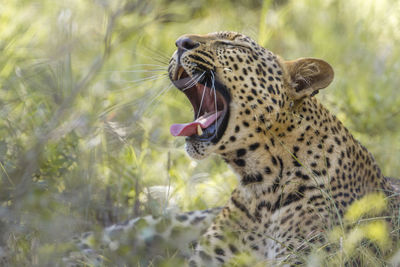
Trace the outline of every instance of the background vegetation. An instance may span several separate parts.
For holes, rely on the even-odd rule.
[[[288,59],[300,57],[318,57],[330,62],[336,74],[333,84],[318,96],[375,156],[387,176],[400,177],[400,2],[395,0],[252,0],[248,1],[206,0],[189,1],[177,0],[84,0],[55,1],[51,0],[8,0],[1,4],[0,17],[0,247],[9,247],[10,264],[17,266],[50,266],[65,253],[65,242],[74,234],[103,227],[122,220],[149,213],[160,214],[167,209],[193,210],[222,205],[236,183],[235,176],[217,156],[199,162],[189,159],[182,150],[183,140],[169,135],[169,124],[191,120],[192,112],[187,99],[173,88],[166,75],[168,60],[174,49],[175,39],[185,33],[204,33],[222,30],[232,30],[247,34],[272,51]],[[0,255],[6,251],[0,248]]]

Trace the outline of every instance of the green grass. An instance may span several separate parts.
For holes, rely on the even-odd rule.
[[[186,121],[191,115],[190,106],[184,96],[172,88],[166,76],[166,69],[176,38],[185,33],[204,33],[222,30],[233,30],[247,34],[272,51],[287,59],[302,57],[315,57],[327,60],[335,69],[335,82],[318,96],[374,155],[386,176],[400,177],[400,63],[400,30],[400,3],[388,0],[374,1],[316,0],[276,1],[214,1],[210,0],[188,1],[90,1],[10,0],[2,4],[0,12],[0,212],[0,245],[9,244],[12,266],[51,266],[69,248],[64,244],[73,234],[91,230],[98,230],[107,225],[132,217],[150,213],[161,214],[167,209],[191,210],[223,205],[236,183],[236,177],[217,156],[200,162],[190,160],[183,151],[183,140],[171,137],[168,131],[170,123]]]

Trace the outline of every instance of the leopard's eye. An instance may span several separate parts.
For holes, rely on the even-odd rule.
[[[247,46],[242,44],[226,41],[221,41],[217,42],[221,45],[222,45],[229,49],[239,49],[237,48],[251,49]]]
[[[218,43],[221,45],[225,46],[227,48],[231,49],[235,48],[235,45],[233,43],[226,41],[219,41]]]

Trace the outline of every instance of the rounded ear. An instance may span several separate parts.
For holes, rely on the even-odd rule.
[[[289,61],[284,61],[285,66],[289,77],[289,84],[292,90],[290,94],[292,95],[295,100],[314,95],[318,93],[320,89],[327,87],[332,81],[334,76],[334,72],[331,66],[326,62],[320,59],[310,58],[300,58],[300,59]]]

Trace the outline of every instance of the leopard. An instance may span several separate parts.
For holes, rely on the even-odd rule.
[[[185,149],[192,158],[202,159],[212,154],[219,154],[238,176],[239,185],[232,193],[228,202],[202,237],[189,261],[189,266],[218,266],[230,263],[236,254],[245,252],[261,262],[267,262],[274,266],[280,264],[302,264],[294,254],[301,252],[307,253],[313,245],[326,243],[326,232],[340,222],[348,207],[354,202],[369,194],[379,193],[387,196],[394,210],[398,210],[398,197],[393,193],[396,189],[390,179],[384,177],[376,161],[370,152],[356,140],[346,127],[314,97],[320,90],[329,86],[334,79],[334,71],[331,65],[322,59],[312,58],[302,58],[287,61],[258,44],[248,36],[234,32],[219,32],[203,35],[190,34],[181,36],[176,42],[177,49],[170,61],[168,70],[170,79],[177,88],[187,96],[194,109],[194,122],[172,125],[170,130],[172,135],[186,137]]]
[[[332,83],[334,76],[333,67],[324,60],[315,58],[301,58],[293,60],[286,60],[263,47],[251,38],[241,33],[225,31],[206,34],[185,34],[176,40],[176,50],[169,61],[168,75],[173,85],[186,96],[193,108],[193,122],[173,124],[170,128],[171,135],[185,138],[185,150],[191,158],[198,160],[217,154],[226,162],[237,176],[238,183],[225,206],[207,210],[173,214],[162,218],[155,218],[151,215],[108,227],[101,238],[104,247],[115,251],[122,236],[135,235],[135,242],[128,243],[137,251],[142,242],[146,252],[138,254],[145,254],[163,241],[170,240],[169,245],[182,252],[188,266],[231,266],[238,257],[244,255],[265,266],[295,266],[304,264],[304,259],[298,255],[307,255],[314,247],[322,247],[329,252],[330,246],[326,246],[328,232],[342,221],[348,208],[355,202],[370,194],[382,194],[388,203],[387,215],[398,216],[400,188],[398,179],[385,177],[371,153],[355,138],[337,117],[321,104],[316,95]],[[84,241],[80,237],[82,249],[95,254]],[[102,263],[101,258],[90,262],[95,265]],[[393,223],[389,220],[386,225],[393,228]],[[149,228],[156,234],[148,236]]]

